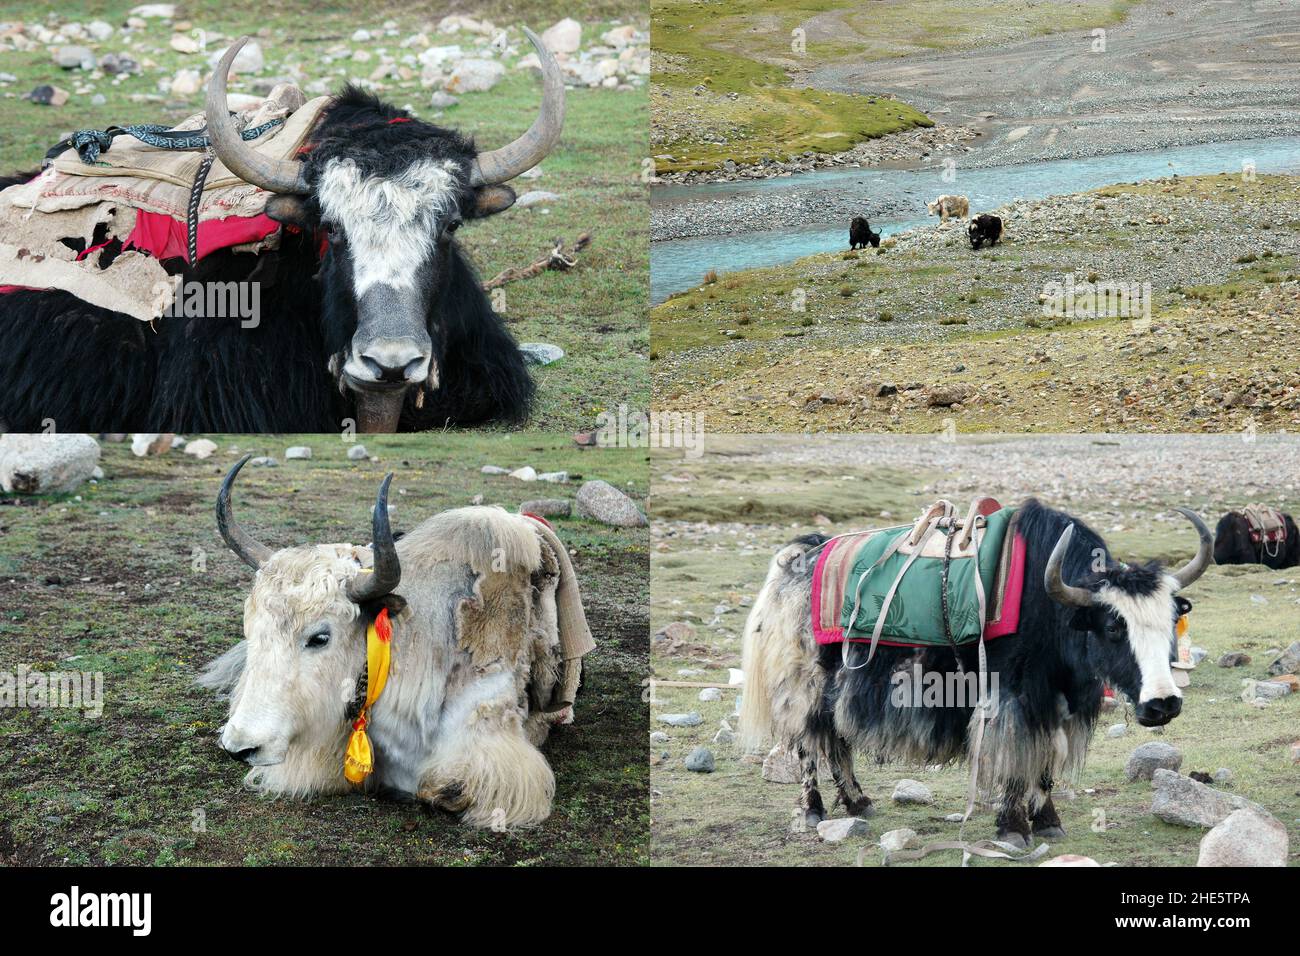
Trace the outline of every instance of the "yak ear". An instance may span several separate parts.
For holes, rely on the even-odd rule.
[[[317,224],[307,202],[301,196],[282,194],[276,194],[269,197],[263,212],[271,219],[282,224],[296,227],[300,229],[312,229]]]
[[[390,593],[376,599],[367,601],[361,605],[364,617],[372,622],[382,610],[387,609],[391,618],[396,617],[407,607],[407,600],[395,593]]]
[[[490,216],[510,208],[516,200],[516,194],[511,187],[503,185],[492,185],[475,188],[475,201],[473,216],[479,218]]]

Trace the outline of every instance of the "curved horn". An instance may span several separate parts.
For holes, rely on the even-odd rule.
[[[1199,535],[1198,551],[1195,557],[1180,569],[1172,574],[1181,589],[1188,587],[1204,574],[1212,561],[1214,542],[1213,536],[1205,524],[1196,513],[1189,509],[1179,507],[1174,509],[1187,518],[1195,527]]]
[[[247,564],[256,570],[269,559],[273,553],[272,549],[259,542],[246,532],[234,519],[231,510],[231,490],[235,479],[241,469],[250,459],[252,455],[245,455],[230,469],[222,483],[217,500],[216,511],[218,530],[229,548]]]
[[[303,174],[303,163],[295,160],[276,160],[259,154],[243,141],[229,114],[226,92],[227,76],[234,59],[249,38],[245,35],[230,46],[211,76],[208,87],[205,109],[209,142],[217,157],[232,172],[246,182],[275,193],[305,194],[310,191]]]
[[[531,30],[524,26],[523,31],[537,52],[543,75],[543,96],[539,113],[527,132],[511,143],[499,149],[478,153],[470,172],[471,185],[478,186],[504,183],[536,165],[552,150],[559,138],[563,125],[565,109],[565,95],[563,78],[559,67],[552,54]]]
[[[1049,557],[1044,574],[1044,584],[1049,596],[1059,603],[1068,606],[1089,607],[1095,602],[1095,595],[1091,590],[1065,584],[1062,578],[1062,564],[1075,527],[1071,523],[1062,533]]]
[[[349,599],[357,603],[362,603],[382,597],[392,592],[400,582],[401,567],[389,521],[387,497],[393,473],[389,473],[381,483],[374,510],[372,529],[373,573],[363,573],[356,576],[349,585],[347,592]]]

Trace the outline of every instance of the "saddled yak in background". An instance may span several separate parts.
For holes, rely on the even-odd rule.
[[[63,431],[201,431],[228,432],[337,431],[349,417],[364,431],[412,430],[527,418],[535,388],[516,343],[495,313],[454,233],[463,222],[496,214],[512,206],[516,195],[505,183],[542,161],[561,136],[565,92],[559,66],[535,34],[525,30],[541,61],[543,92],[540,113],[525,134],[500,149],[481,152],[461,133],[407,117],[403,111],[349,85],[322,113],[301,159],[277,160],[260,155],[241,139],[226,104],[227,75],[247,36],[230,46],[210,80],[206,103],[207,133],[216,156],[242,180],[270,191],[265,214],[286,225],[279,249],[258,255],[218,250],[191,267],[180,257],[163,264],[187,282],[260,281],[261,319],[256,328],[243,328],[239,318],[163,318],[151,324],[86,303],[66,291],[20,290],[0,296],[0,430],[38,432],[49,419]],[[0,179],[0,190],[32,179],[33,173]],[[322,259],[320,237],[329,237]]]

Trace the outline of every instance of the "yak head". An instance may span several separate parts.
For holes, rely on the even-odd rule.
[[[1177,508],[1197,529],[1199,540],[1197,555],[1178,571],[1167,571],[1157,562],[1135,567],[1104,560],[1077,584],[1065,584],[1061,571],[1073,533],[1072,523],[1062,532],[1045,567],[1044,582],[1049,596],[1058,603],[1075,609],[1069,625],[1076,630],[1087,634],[1089,656],[1098,674],[1127,695],[1135,704],[1138,722],[1144,726],[1161,726],[1181,713],[1181,693],[1174,681],[1171,666],[1177,655],[1177,621],[1191,609],[1191,603],[1177,594],[1204,574],[1212,559],[1213,539],[1207,527],[1193,511]]]
[[[361,431],[395,431],[408,392],[422,403],[424,391],[439,388],[447,324],[471,311],[458,306],[452,279],[463,285],[473,274],[464,264],[453,236],[463,222],[509,209],[516,195],[505,183],[542,161],[559,138],[564,116],[564,87],[560,68],[535,34],[525,29],[540,58],[543,80],[542,106],[536,120],[522,136],[498,150],[478,152],[470,140],[456,132],[418,121],[368,94],[349,87],[331,105],[313,133],[304,158],[274,160],[244,144],[227,108],[226,74],[247,37],[231,45],[210,80],[206,108],[209,139],[218,158],[241,179],[274,193],[265,208],[269,218],[328,238],[320,273],[330,368],[341,392],[354,398]],[[473,279],[474,295],[483,295]]]
[[[254,767],[248,782],[276,792],[307,794],[340,775],[349,707],[356,698],[359,678],[366,670],[367,627],[382,606],[399,613],[405,602],[394,593],[402,573],[388,516],[387,495],[392,473],[382,481],[374,510],[371,549],[342,545],[299,546],[276,551],[258,541],[233,519],[230,501],[232,483],[249,456],[245,456],[230,470],[222,484],[217,503],[218,529],[233,552],[258,572],[245,606],[243,668],[230,690],[229,716],[220,734],[220,745],[233,757]]]

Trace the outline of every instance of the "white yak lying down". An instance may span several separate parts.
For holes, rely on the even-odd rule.
[[[373,750],[373,768],[362,787],[412,797],[460,815],[469,824],[499,828],[535,824],[549,816],[554,790],[554,773],[539,749],[554,723],[570,723],[583,655],[593,647],[567,553],[547,524],[497,508],[468,507],[437,514],[395,541],[389,526],[387,496],[391,473],[380,486],[370,548],[341,544],[310,545],[274,550],[257,541],[232,518],[229,493],[246,456],[225,477],[217,503],[218,527],[230,549],[258,571],[244,609],[244,641],[208,666],[198,682],[229,696],[229,715],[219,742],[234,757],[252,766],[245,783],[265,793],[298,796],[357,789],[344,775],[345,754],[373,675],[367,657],[368,627],[385,608],[391,622],[391,667],[363,727]]]

